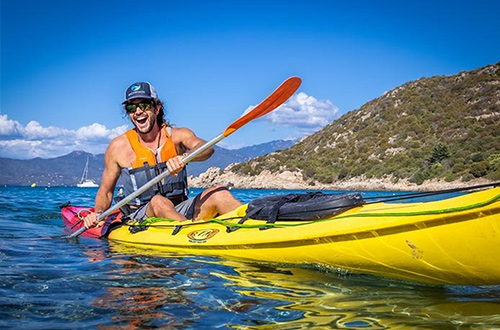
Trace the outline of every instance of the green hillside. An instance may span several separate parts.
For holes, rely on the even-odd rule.
[[[450,76],[440,76],[419,79],[405,84],[364,105],[359,109],[346,114],[318,132],[304,139],[290,148],[236,165],[231,171],[241,174],[255,175],[267,169],[273,172],[288,170],[302,172],[304,179],[308,182],[330,183],[355,177],[378,178],[390,178],[395,182],[404,177],[419,184],[428,179],[439,178],[448,181],[460,180],[467,181],[473,178],[500,180],[500,63]]]

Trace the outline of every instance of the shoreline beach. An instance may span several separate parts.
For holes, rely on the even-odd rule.
[[[388,190],[395,191],[432,191],[448,189],[463,188],[493,183],[494,182],[483,178],[475,179],[465,182],[459,180],[450,182],[435,179],[425,181],[420,185],[410,182],[406,179],[400,179],[396,182],[391,178],[369,178],[362,177],[352,178],[344,181],[340,181],[329,184],[317,183],[311,184],[304,181],[300,172],[294,172],[286,171],[279,173],[272,173],[266,170],[256,176],[239,175],[234,173],[229,170],[222,170],[219,168],[213,167],[196,177],[190,176],[188,179],[190,187],[197,188],[205,188],[216,185],[223,185],[239,189],[281,189],[294,190],[298,189],[311,190],[355,190],[384,191]]]

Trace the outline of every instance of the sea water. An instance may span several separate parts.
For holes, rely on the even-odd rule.
[[[192,255],[181,256],[122,246],[103,240],[84,238],[73,240],[62,238],[63,228],[58,205],[70,200],[75,205],[92,205],[97,190],[92,188],[34,187],[0,187],[0,329],[292,329],[500,329],[500,286],[429,286],[377,277],[295,266],[238,262],[221,258]],[[259,197],[286,192],[274,190],[231,190],[243,203]],[[397,195],[397,192],[363,192],[364,197]]]

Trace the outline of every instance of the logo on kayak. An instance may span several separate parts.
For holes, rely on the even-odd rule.
[[[131,86],[131,90],[135,92],[136,91],[140,90],[141,86],[140,84],[135,84]]]
[[[209,239],[215,236],[219,231],[218,229],[202,229],[204,230],[199,230],[193,231],[187,234],[188,238],[189,238],[189,242],[194,243],[204,243]]]

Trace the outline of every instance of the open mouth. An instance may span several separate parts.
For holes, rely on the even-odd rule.
[[[146,123],[148,118],[144,116],[145,117],[142,117],[136,118],[136,122],[141,125],[145,124]]]

